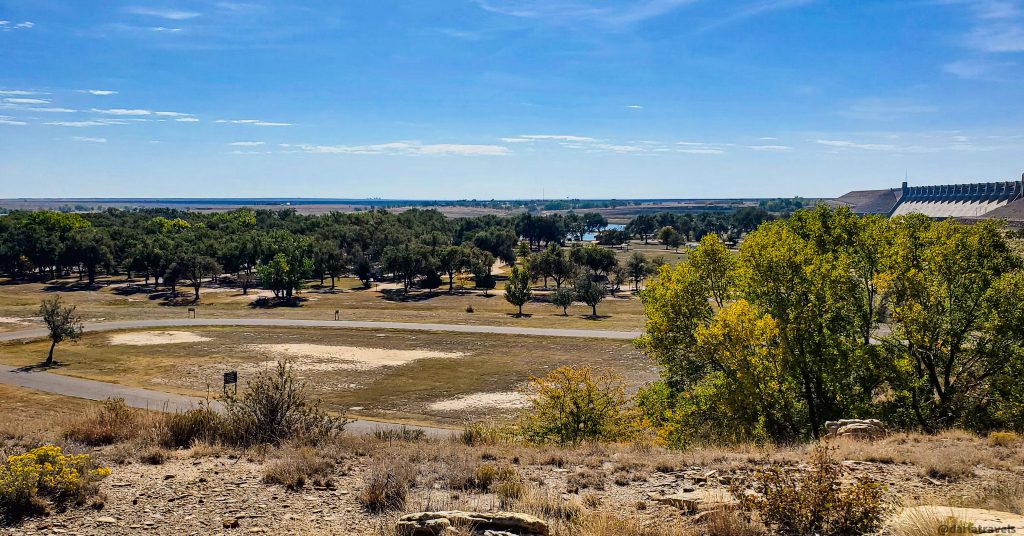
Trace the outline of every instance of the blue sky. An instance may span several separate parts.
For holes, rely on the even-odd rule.
[[[175,1],[0,0],[0,197],[265,197],[514,198],[835,196],[852,189],[897,186],[906,173],[912,184],[1014,179],[1024,171],[1024,0],[460,0],[395,2],[380,0],[286,2],[277,0]]]

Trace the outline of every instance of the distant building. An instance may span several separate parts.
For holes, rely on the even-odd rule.
[[[880,214],[895,216],[918,213],[937,219],[951,218],[966,219],[1005,219],[1015,224],[1024,224],[1024,176],[1021,181],[1015,181],[929,186],[909,186],[905,181],[899,189],[868,190],[850,192],[836,199],[837,204],[849,207],[856,214]]]

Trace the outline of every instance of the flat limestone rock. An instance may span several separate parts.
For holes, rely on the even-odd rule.
[[[548,536],[551,530],[543,520],[526,514],[507,512],[488,513],[484,512],[440,511],[415,513],[402,516],[396,524],[396,532],[402,536],[441,536],[452,527],[469,527],[474,534],[507,534],[515,536]]]
[[[890,521],[893,526],[932,527],[947,534],[962,533],[1008,533],[1024,531],[1024,516],[1016,514],[991,510],[931,505],[918,506],[905,508]]]
[[[732,508],[736,506],[737,502],[729,493],[723,490],[699,489],[691,491],[686,491],[678,493],[665,495],[653,493],[649,495],[650,500],[677,508],[687,513],[694,514],[698,512]]]

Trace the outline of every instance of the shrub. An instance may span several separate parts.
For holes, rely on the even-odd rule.
[[[753,478],[753,494],[747,494],[742,488],[734,487],[732,491],[744,509],[758,511],[763,522],[781,536],[803,536],[809,534],[824,536],[848,536],[872,533],[881,526],[884,510],[881,501],[883,489],[880,483],[860,476],[850,486],[842,487],[843,467],[833,459],[827,447],[819,446],[810,455],[808,471],[789,471],[777,466],[758,471]]]
[[[601,371],[595,374],[588,368],[578,368],[563,366],[551,372],[543,378],[532,378],[531,407],[523,416],[522,427],[527,438],[537,442],[555,441],[560,444],[577,444],[586,440],[623,440],[631,436],[625,391],[620,378],[610,371]]]
[[[1015,444],[1021,439],[1015,432],[993,432],[989,434],[988,439],[989,443],[994,446],[1002,446],[1007,447]]]
[[[284,362],[278,362],[275,369],[257,374],[240,397],[230,393],[225,397],[225,414],[228,438],[234,443],[241,445],[267,444],[278,445],[287,440],[297,440],[312,443],[318,443],[341,432],[346,420],[329,416],[315,403],[310,401],[304,383],[299,382],[291,368]]]
[[[466,427],[459,436],[460,441],[468,446],[492,446],[501,443],[509,438],[510,433],[506,430],[490,424],[480,423],[473,423]]]
[[[264,471],[263,482],[270,484],[280,484],[293,491],[303,488],[307,481],[313,481],[314,485],[330,486],[332,483],[330,477],[334,469],[334,463],[327,459],[314,449],[303,447],[286,453],[282,458],[268,464]]]
[[[82,419],[75,421],[64,433],[64,438],[91,446],[107,445],[132,439],[140,435],[142,426],[142,418],[138,411],[128,407],[122,398],[112,398],[105,401],[97,408],[91,411]]]
[[[408,495],[410,484],[414,479],[415,475],[411,467],[401,463],[377,461],[369,469],[363,480],[363,486],[357,497],[358,502],[366,509],[371,512],[382,512],[392,510],[399,510],[404,508]]]
[[[198,442],[212,442],[221,437],[225,431],[225,425],[224,418],[207,404],[201,404],[200,406],[184,412],[168,414],[164,415],[162,444],[170,448],[189,447]]]
[[[426,433],[423,429],[415,428],[409,428],[403,426],[398,429],[378,429],[374,431],[374,436],[378,439],[384,441],[402,441],[413,442],[425,439]]]
[[[12,456],[6,459],[0,468],[0,517],[5,521],[14,521],[26,516],[45,512],[50,504],[61,507],[71,504],[80,504],[96,492],[95,482],[109,475],[111,470],[96,465],[88,455],[65,455],[58,446],[44,445],[21,455]]]

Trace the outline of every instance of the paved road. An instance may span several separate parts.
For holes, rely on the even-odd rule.
[[[577,329],[535,328],[479,325],[362,321],[342,320],[338,321],[328,320],[274,319],[259,318],[206,318],[202,319],[161,319],[105,322],[88,324],[84,327],[86,332],[97,332],[144,328],[221,326],[311,327],[324,328],[356,328],[390,330],[409,330],[533,336],[589,338],[629,340],[639,337],[641,332]],[[45,328],[30,329],[0,333],[0,341],[9,341],[45,338],[47,333]]]
[[[105,400],[109,398],[122,398],[130,407],[169,412],[184,411],[197,406],[204,399],[151,390],[71,377],[38,370],[23,372],[10,366],[0,365],[0,383],[90,400]],[[403,428],[400,424],[363,420],[354,420],[345,427],[347,432],[359,434],[368,434],[380,429],[386,430]],[[409,426],[409,428],[423,429],[429,437],[446,437],[454,433],[451,429],[421,426]],[[214,408],[220,408],[220,403],[213,402]]]
[[[87,332],[99,332],[130,329],[150,328],[219,326],[251,326],[317,328],[353,328],[395,330],[411,330],[533,336],[591,338],[629,340],[639,336],[640,332],[596,330],[510,327],[477,325],[388,322],[281,319],[236,319],[215,318],[211,319],[163,319],[107,322],[87,324],[83,329]],[[93,400],[104,400],[108,398],[122,398],[132,407],[164,411],[182,411],[197,405],[202,399],[157,391],[70,377],[41,371],[19,372],[12,367],[0,365],[0,383],[30,388],[46,392]],[[356,433],[370,433],[378,429],[400,429],[400,424],[358,420],[348,425],[347,430]],[[0,333],[0,341],[32,340],[46,337],[48,332],[43,328]],[[447,436],[453,432],[448,429],[416,426],[431,436]]]

